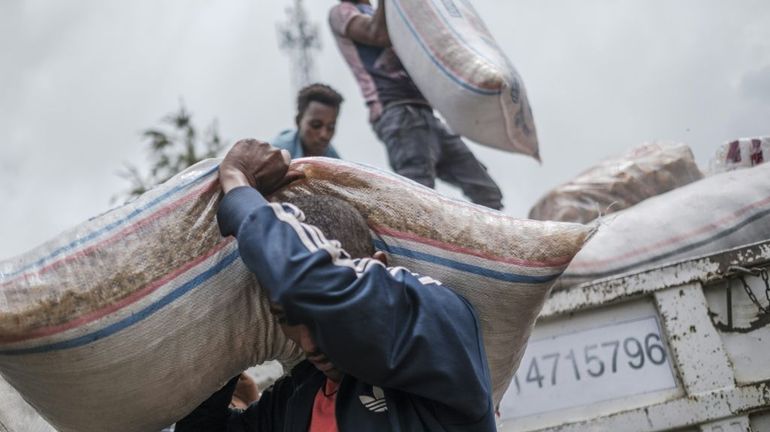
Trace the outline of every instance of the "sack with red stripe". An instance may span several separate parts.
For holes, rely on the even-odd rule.
[[[749,168],[764,163],[770,158],[770,137],[755,137],[753,138],[743,138],[725,143],[719,147],[714,158],[710,161],[709,174],[715,174],[736,169]]]
[[[765,164],[753,168],[728,172],[709,177],[644,201],[633,207],[607,217],[601,225],[596,234],[575,258],[559,282],[559,286],[568,286],[625,273],[638,271],[665,263],[679,261],[764,240],[770,239],[770,166]]]
[[[454,131],[481,144],[506,151],[521,153],[539,159],[538,139],[530,105],[523,81],[478,14],[468,0],[387,0],[386,9],[387,24],[391,41],[399,58],[413,80],[433,107],[439,111]]]
[[[239,259],[235,241],[220,237],[214,220],[220,193],[216,172],[217,160],[200,163],[127,205],[93,219],[18,258],[0,263],[0,372],[53,426],[62,431],[85,432],[111,430],[144,432],[158,430],[186,415],[231,377],[250,366],[271,359],[293,362],[299,352],[281,333],[255,280]],[[393,263],[438,280],[466,296],[475,306],[481,318],[497,402],[510,381],[533,323],[554,280],[560,275],[591,232],[583,225],[521,221],[491,210],[442,197],[434,191],[397,176],[345,162],[322,159],[295,160],[308,178],[290,186],[278,198],[305,193],[336,195],[350,202],[366,215],[378,247],[388,252]]]

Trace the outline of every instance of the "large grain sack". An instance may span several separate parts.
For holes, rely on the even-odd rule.
[[[0,264],[0,371],[39,412],[61,431],[154,431],[181,418],[242,369],[268,359],[293,360],[296,352],[277,327],[254,277],[241,264],[234,240],[219,237],[214,217],[220,195],[214,160],[196,165],[128,205],[98,217],[19,258]],[[281,193],[280,198],[306,193],[332,194],[350,202],[366,214],[379,248],[390,254],[391,262],[437,279],[466,296],[477,308],[483,329],[497,402],[511,379],[534,321],[550,288],[591,232],[582,225],[521,221],[484,208],[449,199],[401,177],[341,161],[308,159],[295,162],[308,176]]]
[[[633,149],[622,156],[606,159],[578,176],[574,179],[550,191],[534,205],[529,214],[530,219],[585,223],[591,222],[601,215],[616,212],[630,207],[646,199],[669,191],[701,179],[703,175],[695,162],[693,154],[687,145],[679,143],[656,142],[646,144]]]
[[[221,239],[214,216],[220,196],[216,160],[200,164],[141,196],[131,203],[90,220],[23,255],[0,263],[0,372],[39,413],[61,432],[121,431],[156,432],[185,415],[230,378],[248,367],[269,359],[291,360],[299,351],[286,340],[270,314],[254,277],[241,262],[234,239]]]
[[[0,432],[56,432],[44,419],[42,419],[32,407],[23,400],[16,390],[12,387],[0,376]]]
[[[770,165],[765,164],[751,169],[728,172],[710,177],[645,201],[633,207],[605,218],[597,233],[575,258],[559,282],[559,286],[568,286],[690,258],[763,240],[770,239]]]
[[[437,109],[456,132],[479,143],[506,151],[523,153],[539,160],[538,140],[530,106],[522,79],[468,0],[387,0],[386,16],[391,41],[403,65],[426,98]]]
[[[770,157],[770,137],[756,137],[754,138],[744,138],[724,143],[717,150],[715,155],[710,162],[709,169],[709,174],[716,174],[737,169],[748,168],[758,165],[767,161]]]

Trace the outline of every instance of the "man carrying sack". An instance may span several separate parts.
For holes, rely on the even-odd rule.
[[[430,278],[416,275],[403,268],[387,268],[384,254],[374,251],[365,222],[357,211],[340,200],[319,196],[300,203],[318,226],[303,224],[304,214],[294,205],[268,203],[263,196],[296,179],[299,174],[288,169],[289,155],[263,142],[248,140],[237,142],[220,165],[220,182],[225,195],[217,212],[221,233],[237,237],[240,255],[266,292],[283,332],[303,349],[307,358],[244,411],[228,409],[236,378],[178,423],[175,431],[257,431],[315,432],[358,431],[495,431],[491,382],[476,312],[465,299]]]

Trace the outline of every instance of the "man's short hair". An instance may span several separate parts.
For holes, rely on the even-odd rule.
[[[297,101],[297,123],[301,119],[311,102],[315,101],[334,108],[338,110],[344,99],[341,94],[328,85],[318,83],[314,83],[301,89],[298,94]]]
[[[369,229],[364,218],[359,211],[347,202],[335,197],[323,195],[302,195],[287,200],[302,210],[305,215],[305,223],[315,226],[321,230],[327,238],[339,241],[344,249],[353,258],[360,258],[371,257],[375,251]]]

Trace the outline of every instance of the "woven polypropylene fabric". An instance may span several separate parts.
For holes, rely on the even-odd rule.
[[[30,406],[25,402],[15,389],[8,384],[1,376],[0,379],[0,432],[56,432],[43,418]]]
[[[656,142],[642,145],[620,156],[607,159],[577,176],[572,180],[551,190],[534,205],[529,214],[531,219],[584,223],[589,223],[599,217],[628,208],[646,199],[669,191],[701,179],[703,175],[696,164],[691,150],[687,145],[679,143]]]
[[[375,239],[375,246],[389,255],[389,265],[406,267],[412,271],[433,278],[462,295],[472,303],[480,318],[494,389],[495,404],[499,402],[516,369],[532,327],[550,288],[592,232],[592,228],[583,225],[519,220],[496,211],[444,197],[432,190],[400,177],[350,163],[320,158],[295,160],[296,167],[306,173],[307,179],[296,183],[275,198],[290,200],[296,194],[327,194],[346,200],[364,214]]]
[[[506,151],[517,152],[540,159],[535,125],[523,81],[495,40],[469,1],[431,0],[388,0],[386,12],[390,38],[401,62],[428,101],[440,112],[454,131],[479,143]]]
[[[576,257],[559,282],[561,288],[625,273],[638,271],[666,263],[684,260],[764,240],[770,238],[770,166],[765,164],[752,168],[718,174],[661,195],[649,199],[633,207],[610,216],[602,223],[596,234]]]
[[[295,361],[299,351],[287,341],[270,315],[265,297],[239,258],[235,241],[219,236],[214,217],[221,194],[216,177],[217,161],[208,161],[191,168],[129,204],[91,220],[16,259],[0,263],[0,372],[51,424],[61,431],[156,431],[181,418],[233,376],[252,365],[268,360]],[[299,194],[328,194],[348,200],[366,216],[377,247],[390,255],[391,263],[437,279],[466,297],[475,306],[480,318],[495,391],[495,401],[499,401],[514,372],[531,329],[550,288],[592,231],[581,225],[517,220],[489,209],[449,199],[404,178],[354,164],[321,158],[297,160],[294,165],[305,172],[307,178],[291,185],[272,199],[288,199]]]
[[[235,242],[220,237],[215,222],[216,205],[221,195],[216,174],[217,160],[197,165],[127,205],[89,221],[17,259],[0,264],[0,372],[57,430],[83,432],[113,430],[141,432],[159,430],[185,415],[230,378],[250,366],[269,359],[293,360],[299,353],[285,338],[269,313],[255,279],[240,261]]]

